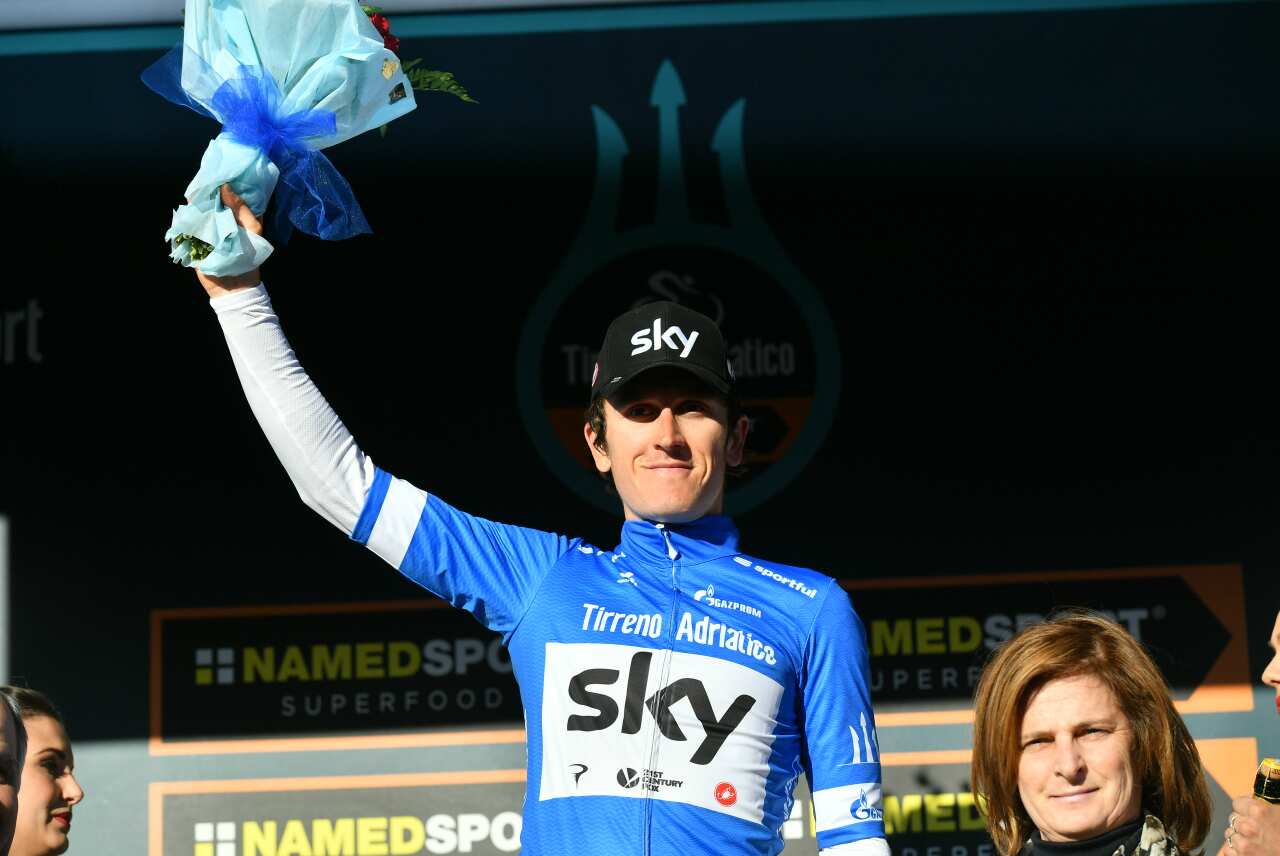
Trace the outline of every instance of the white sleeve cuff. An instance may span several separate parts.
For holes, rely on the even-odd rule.
[[[212,309],[219,315],[240,309],[258,302],[268,297],[264,284],[259,283],[259,285],[243,290],[230,292],[219,297],[211,298],[209,302]]]
[[[819,852],[820,856],[890,856],[890,850],[886,840],[882,838],[870,838],[823,848]]]

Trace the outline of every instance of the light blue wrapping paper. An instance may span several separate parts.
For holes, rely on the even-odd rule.
[[[355,0],[186,0],[180,86],[187,97],[220,121],[226,120],[214,104],[214,95],[226,81],[245,74],[244,65],[267,73],[279,89],[279,114],[286,116],[307,111],[327,111],[333,115],[333,132],[304,139],[307,149],[320,150],[392,121],[416,107],[411,85],[394,53],[384,47],[383,40]],[[219,188],[227,182],[260,219],[280,179],[280,168],[263,149],[241,143],[225,130],[206,148],[199,170],[185,191],[187,203],[178,207],[167,235],[174,260],[213,276],[237,275],[259,266],[273,251],[269,241],[246,231],[222,203]],[[173,242],[178,234],[192,235],[212,245],[212,252],[199,262],[190,259],[189,244]],[[351,197],[359,224],[364,218]],[[367,226],[347,232],[367,231]]]

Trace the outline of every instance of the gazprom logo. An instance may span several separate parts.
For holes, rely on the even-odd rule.
[[[858,822],[883,821],[883,810],[879,807],[880,799],[880,791],[879,786],[872,785],[865,788],[850,807],[850,815]]]
[[[714,585],[709,583],[705,588],[697,590],[694,595],[694,601],[720,609],[731,610],[745,613],[757,618],[762,618],[762,612],[759,608],[752,605],[736,601],[724,599],[716,596]]]

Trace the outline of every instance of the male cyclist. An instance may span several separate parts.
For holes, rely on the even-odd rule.
[[[199,277],[211,299],[252,409],[306,504],[421,585],[503,635],[520,688],[528,737],[528,772],[522,852],[544,856],[577,852],[674,856],[779,853],[798,775],[805,772],[813,794],[818,842],[823,856],[888,855],[880,806],[879,752],[869,694],[866,636],[846,594],[833,579],[815,571],[759,559],[739,550],[737,529],[722,513],[726,470],[742,463],[749,421],[738,410],[724,339],[711,319],[675,303],[646,304],[613,320],[605,335],[590,394],[583,432],[597,468],[616,490],[625,517],[619,546],[608,551],[568,537],[475,518],[373,465],[296,361],[255,270],[238,278]],[[248,208],[226,190],[223,198],[247,230],[261,230]]]

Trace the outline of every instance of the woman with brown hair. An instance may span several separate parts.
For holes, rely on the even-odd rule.
[[[1000,856],[1037,856],[1068,853],[1074,856],[1168,856],[1192,853],[1200,845],[1210,826],[1211,804],[1198,753],[1187,728],[1173,707],[1163,676],[1142,646],[1119,626],[1101,615],[1081,611],[1066,613],[1025,630],[1000,648],[984,670],[976,693],[972,771],[974,790],[985,803],[988,829]]]
[[[22,766],[16,825],[9,856],[54,856],[68,850],[73,807],[83,799],[85,793],[73,775],[74,757],[61,715],[46,696],[37,691],[20,687],[0,686],[0,694],[20,711],[27,736],[25,761]]]

